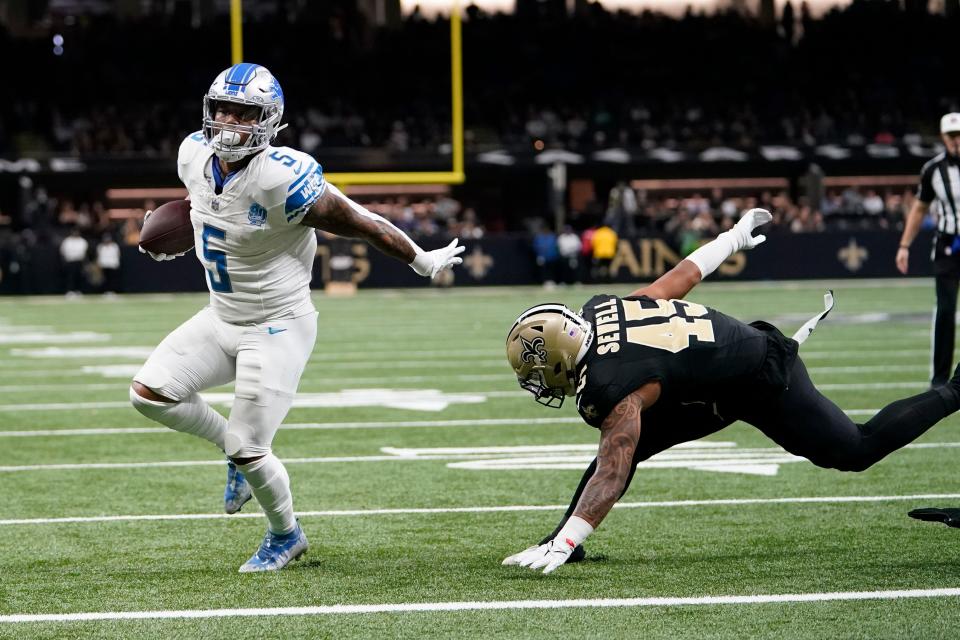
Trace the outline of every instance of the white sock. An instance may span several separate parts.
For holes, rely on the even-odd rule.
[[[227,420],[215,410],[195,392],[177,403],[154,401],[142,397],[130,387],[130,402],[143,415],[174,430],[195,435],[212,443],[222,450],[224,449],[224,438],[227,427]]]
[[[237,465],[251,486],[253,493],[268,519],[270,532],[280,535],[292,532],[296,526],[289,476],[282,462],[271,452],[250,464]]]

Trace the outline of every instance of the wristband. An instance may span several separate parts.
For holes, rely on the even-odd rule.
[[[409,265],[412,269],[420,275],[425,276],[430,275],[433,267],[433,259],[425,252],[417,252],[417,254],[413,260]]]
[[[909,245],[904,244],[900,244],[899,247],[900,249],[904,249],[909,250]]]
[[[701,279],[705,278],[717,268],[740,248],[732,229],[718,235],[715,239],[700,247],[685,258],[694,263],[699,269],[701,273]]]
[[[564,525],[563,527],[554,538],[556,540],[564,541],[573,548],[579,545],[594,531],[594,527],[585,520],[577,516],[571,516]]]

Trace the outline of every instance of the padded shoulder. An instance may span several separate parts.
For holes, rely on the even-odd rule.
[[[259,176],[259,188],[273,195],[272,201],[284,203],[284,211],[287,223],[298,223],[311,205],[318,200],[325,190],[326,186],[321,165],[307,153],[287,147],[269,147],[263,152],[264,156]]]
[[[263,163],[260,173],[258,186],[265,190],[270,190],[280,186],[289,187],[313,167],[315,169],[318,164],[309,154],[289,147],[269,147],[263,151]]]
[[[201,131],[197,131],[184,138],[179,148],[178,155],[178,174],[182,181],[184,173],[183,171],[199,154],[208,152],[207,144]]]

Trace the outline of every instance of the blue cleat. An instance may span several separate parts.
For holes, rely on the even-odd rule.
[[[227,465],[227,480],[224,492],[224,509],[227,514],[233,514],[239,512],[245,503],[251,499],[252,495],[252,489],[242,473],[232,461],[228,460]]]
[[[309,546],[307,539],[298,521],[296,527],[292,532],[282,535],[274,534],[268,530],[257,552],[239,569],[239,573],[269,571],[276,571],[281,569],[292,561],[297,559],[306,552]]]

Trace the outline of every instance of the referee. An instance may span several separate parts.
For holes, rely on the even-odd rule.
[[[918,233],[923,218],[932,207],[937,219],[937,229],[932,255],[936,289],[936,302],[934,326],[931,387],[946,385],[951,373],[955,339],[955,318],[960,277],[960,198],[960,113],[953,112],[943,116],[940,124],[941,136],[947,151],[936,156],[923,166],[917,198],[909,212],[896,256],[896,267],[903,275],[908,272],[909,248]]]

